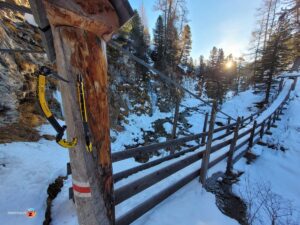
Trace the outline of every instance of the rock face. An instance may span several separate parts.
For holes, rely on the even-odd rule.
[[[37,140],[39,136],[34,127],[39,125],[45,121],[40,115],[39,107],[37,106],[36,95],[36,80],[34,73],[39,65],[45,65],[49,64],[45,54],[28,53],[7,53],[1,52],[0,55],[0,137],[0,143],[8,142],[16,140],[24,141],[29,140]],[[0,48],[7,49],[24,49],[29,50],[42,51],[41,39],[37,28],[29,24],[25,19],[23,14],[6,9],[0,9]],[[28,0],[15,0],[14,3],[29,7]],[[24,131],[28,134],[28,138],[24,135]],[[14,127],[19,129],[11,129]],[[17,134],[20,130],[20,135]]]

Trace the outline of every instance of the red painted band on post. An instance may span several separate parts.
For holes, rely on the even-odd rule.
[[[91,191],[90,187],[81,187],[74,184],[73,185],[73,190],[80,193],[91,193]]]

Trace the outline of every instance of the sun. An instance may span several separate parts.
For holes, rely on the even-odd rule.
[[[232,61],[228,61],[228,63],[227,61],[225,65],[227,69],[231,69],[233,66],[233,62]]]

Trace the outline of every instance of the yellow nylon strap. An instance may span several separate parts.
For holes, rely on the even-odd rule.
[[[50,110],[46,101],[45,93],[46,91],[46,77],[43,75],[39,75],[38,80],[38,96],[40,105],[42,109],[42,110],[47,118],[51,117],[52,115],[51,111]]]
[[[64,139],[60,140],[58,143],[59,145],[65,148],[72,148],[76,146],[77,144],[77,140],[78,142],[77,138],[74,138],[71,142],[67,141]]]

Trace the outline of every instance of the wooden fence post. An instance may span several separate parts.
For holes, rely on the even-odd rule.
[[[241,122],[241,118],[239,116],[236,123],[236,126],[234,130],[234,133],[233,138],[230,145],[230,149],[229,149],[227,162],[226,175],[231,175],[232,173],[233,162],[233,158],[237,141],[238,139],[238,135]]]
[[[217,107],[217,101],[215,100],[212,107],[211,115],[209,124],[209,128],[207,141],[206,146],[206,150],[203,156],[201,165],[200,180],[203,186],[204,186],[206,182],[206,178],[208,167],[210,156],[212,142],[213,138],[213,134],[215,122]]]
[[[231,122],[231,118],[229,117],[227,120],[227,126],[229,126]],[[230,131],[230,128],[227,128],[226,131],[227,135]]]
[[[257,127],[257,121],[255,120],[253,124],[253,127],[251,131],[249,142],[249,149],[250,151],[253,146],[253,144],[255,133],[255,131]]]
[[[180,102],[179,97],[178,95],[180,94],[176,94],[176,101],[175,105],[174,118],[173,122],[172,135],[172,139],[175,139],[176,138],[177,122],[178,124],[179,114],[179,110]]]
[[[111,225],[115,223],[114,198],[110,141],[110,131],[108,97],[107,61],[106,54],[106,43],[110,38],[112,33],[118,29],[120,25],[118,16],[114,8],[108,0],[87,0],[83,1],[69,0],[62,1],[58,0],[44,0],[47,14],[52,30],[56,56],[57,69],[59,74],[69,81],[69,84],[61,83],[62,98],[68,132],[69,136],[78,138],[78,142],[77,146],[69,150],[70,160],[72,171],[73,190],[77,212],[78,223],[81,225]],[[88,124],[92,146],[92,152],[86,151],[86,144],[85,133],[81,116],[76,84],[78,75],[82,75],[84,85]]]
[[[276,114],[277,116],[277,110],[275,110],[273,114],[273,118],[272,125],[274,125],[276,121],[276,116],[277,118]]]
[[[240,126],[243,127],[244,125],[244,116],[241,117]]]
[[[263,121],[260,132],[260,139],[262,139],[264,134],[265,126],[265,121]]]
[[[176,98],[175,96],[176,100],[175,105],[174,117],[172,130],[171,139],[175,139],[176,137],[177,126],[179,117],[179,111],[180,103],[178,90],[176,88]],[[175,150],[175,146],[171,146],[170,149],[170,154],[174,154]]]
[[[253,121],[253,115],[251,115],[250,118],[250,122]]]
[[[272,118],[272,115],[271,115],[268,121],[267,128],[268,132],[271,128]]]
[[[279,113],[279,117],[281,115],[283,115],[284,102],[283,102],[280,107]]]
[[[281,78],[279,86],[279,93],[282,91],[284,79],[285,78]]]
[[[207,113],[206,112],[205,117],[203,127],[202,133],[205,133],[207,131],[207,127],[209,114]],[[206,141],[206,137],[209,135],[203,135],[202,139],[201,144],[204,145]]]
[[[295,76],[294,81],[292,85],[292,89],[290,90],[294,91],[296,87],[297,81],[298,78],[296,77]]]

